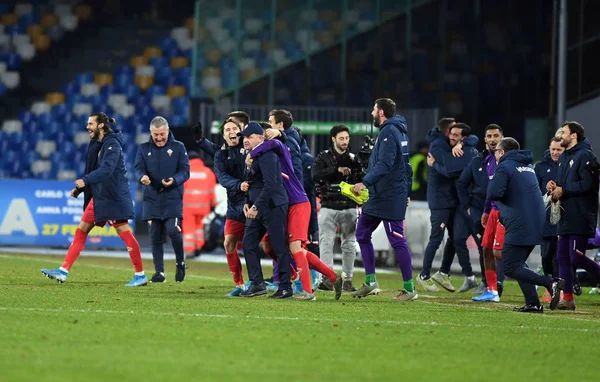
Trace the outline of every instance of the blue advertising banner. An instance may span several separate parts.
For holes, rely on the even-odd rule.
[[[7,180],[6,180],[0,180],[0,245],[19,245],[70,246],[83,213],[84,194],[80,194],[77,200],[69,195],[74,185],[72,181]],[[95,227],[88,236],[86,246],[107,247],[123,247],[123,243],[114,229],[107,225],[103,227]],[[135,188],[132,184],[132,200],[134,197]],[[134,229],[134,221],[130,220],[129,224]]]

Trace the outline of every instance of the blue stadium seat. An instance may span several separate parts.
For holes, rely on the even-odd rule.
[[[172,100],[172,105],[174,109],[176,114],[187,114],[187,113],[189,109],[189,98],[187,97],[177,97]]]
[[[133,76],[135,72],[134,68],[128,65],[122,65],[118,67],[117,68],[114,73],[115,77],[124,74],[129,76]]]
[[[10,35],[22,34],[26,31],[25,30],[21,25],[17,24],[13,25],[10,25],[5,27],[5,34]]]
[[[156,71],[157,71],[162,68],[169,67],[169,62],[168,58],[164,57],[154,57],[149,60],[149,64],[154,67]]]
[[[117,89],[115,85],[111,84],[106,84],[108,85],[104,85],[100,90],[100,94],[107,99],[108,99],[109,96],[115,93],[117,93]]]
[[[138,114],[142,119],[143,120],[148,120],[148,122],[157,115],[156,114],[156,113],[152,107],[147,105],[145,105],[138,108],[136,105],[136,114]]]
[[[38,122],[35,120],[31,120],[26,123],[23,124],[23,133],[27,136],[28,136],[34,133],[38,130]]]
[[[61,91],[65,94],[65,98],[68,99],[74,94],[80,93],[79,92],[81,87],[77,84],[71,82],[66,84],[65,84],[61,87]]]
[[[63,130],[64,128],[65,133],[72,137],[73,137],[79,132],[85,131],[85,125],[80,125],[75,117],[71,121],[67,122],[65,121],[63,125]]]
[[[15,147],[19,145],[23,141],[24,137],[23,133],[21,132],[12,132],[9,136],[8,140],[10,144],[11,147]]]
[[[106,100],[107,99],[100,94],[93,94],[95,95],[91,95],[86,98],[86,102],[92,104],[92,106],[95,110],[98,106],[105,104]]]
[[[168,38],[161,40],[158,45],[164,53],[165,51],[170,49],[177,48],[177,43],[175,39],[171,38]]]
[[[52,171],[47,171],[45,172],[41,172],[37,174],[37,179],[44,180],[51,180],[55,178],[55,176]]]
[[[47,112],[48,113],[42,113],[39,115],[38,116],[37,122],[41,125],[46,125],[52,122],[54,119],[51,113]]]
[[[77,118],[78,117],[69,111],[67,112],[66,112],[56,119],[56,120],[64,126],[65,126],[74,121],[76,121]]]
[[[115,113],[114,112],[111,106],[105,103],[102,103],[94,107],[93,112],[102,112],[108,115],[109,116],[113,116],[111,115]],[[90,116],[85,116],[86,120],[85,126],[86,124],[87,126],[87,118]]]
[[[58,133],[58,132],[62,130],[60,125],[55,121],[51,121],[50,123],[46,124],[43,125],[45,134],[51,139],[55,139],[55,138]]]
[[[35,147],[35,144],[39,141],[46,139],[44,138],[46,137],[44,132],[39,130],[37,130],[32,134],[27,136],[28,141],[32,144],[33,147]]]
[[[145,95],[149,98],[156,95],[163,95],[166,93],[166,89],[164,86],[160,85],[151,85],[146,91]]]
[[[61,162],[63,161],[63,155],[61,151],[57,150],[49,155],[48,160],[52,163],[53,167],[57,165]]]
[[[57,150],[63,151],[65,143],[72,143],[73,138],[63,131],[59,131],[49,136],[51,137],[49,138],[57,143]]]
[[[75,76],[74,84],[75,83],[81,86],[84,84],[93,83],[94,79],[94,78],[93,74],[89,73],[80,73]]]
[[[34,13],[30,13],[32,14],[25,14],[21,16],[19,20],[19,24],[23,30],[26,30],[29,25],[39,24],[39,16]]]
[[[173,126],[174,127],[183,127],[187,126],[188,123],[187,118],[184,117],[179,115],[173,115],[169,120],[169,124]]]
[[[23,164],[19,161],[14,161],[13,163],[12,161],[12,166],[10,167],[10,171],[11,177],[16,178],[21,178],[23,173],[27,168],[25,164]]]
[[[16,161],[18,157],[18,153],[16,151],[12,150],[7,150],[3,152],[1,158],[3,163],[10,163]]]
[[[164,67],[158,68],[155,74],[155,82],[164,86],[167,85],[167,81],[174,76],[174,70],[170,67],[166,66]]]
[[[80,162],[84,162],[85,164],[86,159],[86,155],[81,153],[81,152],[77,150],[72,153],[69,158],[73,162],[74,168],[76,171]]]
[[[1,130],[0,131],[0,142],[1,142],[5,141],[8,137],[8,134],[5,132]],[[0,151],[0,159],[2,154]]]
[[[0,82],[0,97],[1,97],[5,94],[7,89],[5,85],[3,84],[5,83]]]
[[[86,163],[85,156],[84,156],[82,161],[75,163],[75,170],[79,176],[81,176],[85,173]]]
[[[185,84],[190,82],[191,74],[191,68],[189,67],[184,67],[179,69],[178,69],[175,74],[178,79],[179,84]]]
[[[134,83],[133,76],[134,75],[126,74],[118,74],[114,79],[114,84],[119,93],[120,92],[128,85]]]
[[[21,56],[14,52],[9,52],[5,54],[4,62],[5,61],[7,65],[7,69],[12,71],[16,70],[20,67],[21,63]]]
[[[24,154],[30,151],[33,151],[34,149],[31,144],[27,139],[23,139],[20,144],[21,145],[15,146],[17,147],[17,151],[21,153],[22,154]]]
[[[34,151],[28,151],[22,154],[22,162],[28,169],[34,161],[41,159],[40,158],[40,154]]]
[[[85,96],[79,93],[72,93],[70,96],[66,97],[66,101],[65,103],[71,108],[76,104],[81,103],[85,103]]]
[[[124,93],[127,98],[129,103],[140,95],[140,90],[138,86],[134,84],[128,84],[122,91],[123,95]]]
[[[56,121],[57,120],[61,118],[64,114],[69,113],[70,115],[70,112],[71,108],[66,104],[57,104],[52,108],[51,113]]]
[[[33,120],[35,121],[37,117],[36,116],[35,114],[30,111],[23,111],[19,113],[18,118],[23,124],[25,124]]]

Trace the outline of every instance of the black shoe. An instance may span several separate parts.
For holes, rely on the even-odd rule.
[[[344,292],[355,292],[357,289],[353,286],[352,281],[353,280],[347,279],[343,281],[343,286],[342,288]]]
[[[503,283],[498,281],[497,284],[498,293],[499,297],[501,297],[503,292]]]
[[[274,278],[273,277],[269,277],[271,278],[264,279],[265,283],[272,283],[274,282]]]
[[[267,293],[266,289],[264,284],[259,285],[253,284],[249,285],[251,286],[246,290],[241,292],[239,296],[247,297],[251,297],[263,295]]]
[[[552,298],[549,306],[550,310],[555,310],[560,300],[560,292],[563,290],[564,286],[564,280],[559,278],[555,278],[552,284],[550,292]]]
[[[324,276],[323,275],[322,279],[317,288],[318,290],[329,291],[333,291],[334,289],[333,283],[326,277]]]
[[[293,298],[293,291],[290,287],[290,289],[278,289],[277,292],[267,298],[280,299]]]
[[[181,262],[176,264],[176,273],[175,278],[176,282],[183,282],[185,278],[186,272],[186,266],[185,262]]]
[[[577,283],[576,282],[573,286],[573,291],[575,295],[580,296],[582,293],[582,288],[581,284]],[[578,281],[577,279],[576,281]]]
[[[543,313],[543,305],[538,305],[528,304],[524,306],[519,308],[520,307],[515,307],[513,311],[517,312],[526,313]]]
[[[165,279],[164,273],[156,272],[152,277],[150,281],[150,282],[155,283],[162,283],[166,282],[166,277]]]

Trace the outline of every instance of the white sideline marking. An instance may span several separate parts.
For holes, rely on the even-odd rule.
[[[316,318],[300,317],[246,315],[217,314],[199,313],[178,313],[147,311],[140,311],[94,310],[72,309],[55,309],[0,307],[0,311],[14,311],[48,313],[77,313],[108,314],[154,316],[177,317],[212,318],[217,319],[247,319],[291,321],[318,322],[324,321],[329,322],[357,324],[366,324],[370,325],[377,324],[419,326],[431,326],[468,328],[523,329],[550,331],[583,332],[593,332],[600,333],[600,329],[568,328],[543,327],[519,325],[511,326],[506,325],[500,326],[496,326],[475,324],[453,323],[431,321],[429,322],[405,321],[383,320],[367,320]]]

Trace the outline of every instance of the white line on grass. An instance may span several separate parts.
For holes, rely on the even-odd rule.
[[[414,321],[376,320],[344,319],[312,318],[304,317],[269,316],[249,315],[214,314],[202,313],[176,313],[166,312],[144,311],[93,310],[73,309],[56,309],[34,308],[0,307],[0,311],[15,311],[28,312],[51,313],[65,313],[69,314],[76,313],[99,314],[128,315],[179,317],[212,318],[217,319],[233,319],[237,320],[244,319],[291,321],[321,321],[337,323],[364,324],[372,325],[375,324],[418,326],[425,326],[429,327],[436,326],[444,327],[477,328],[516,329],[527,330],[555,331],[578,332],[591,332],[600,333],[600,329],[571,328],[555,327],[546,327],[517,325],[511,326],[507,325],[497,326],[491,326],[489,323],[484,325],[480,324],[456,323],[429,321],[430,322]]]

